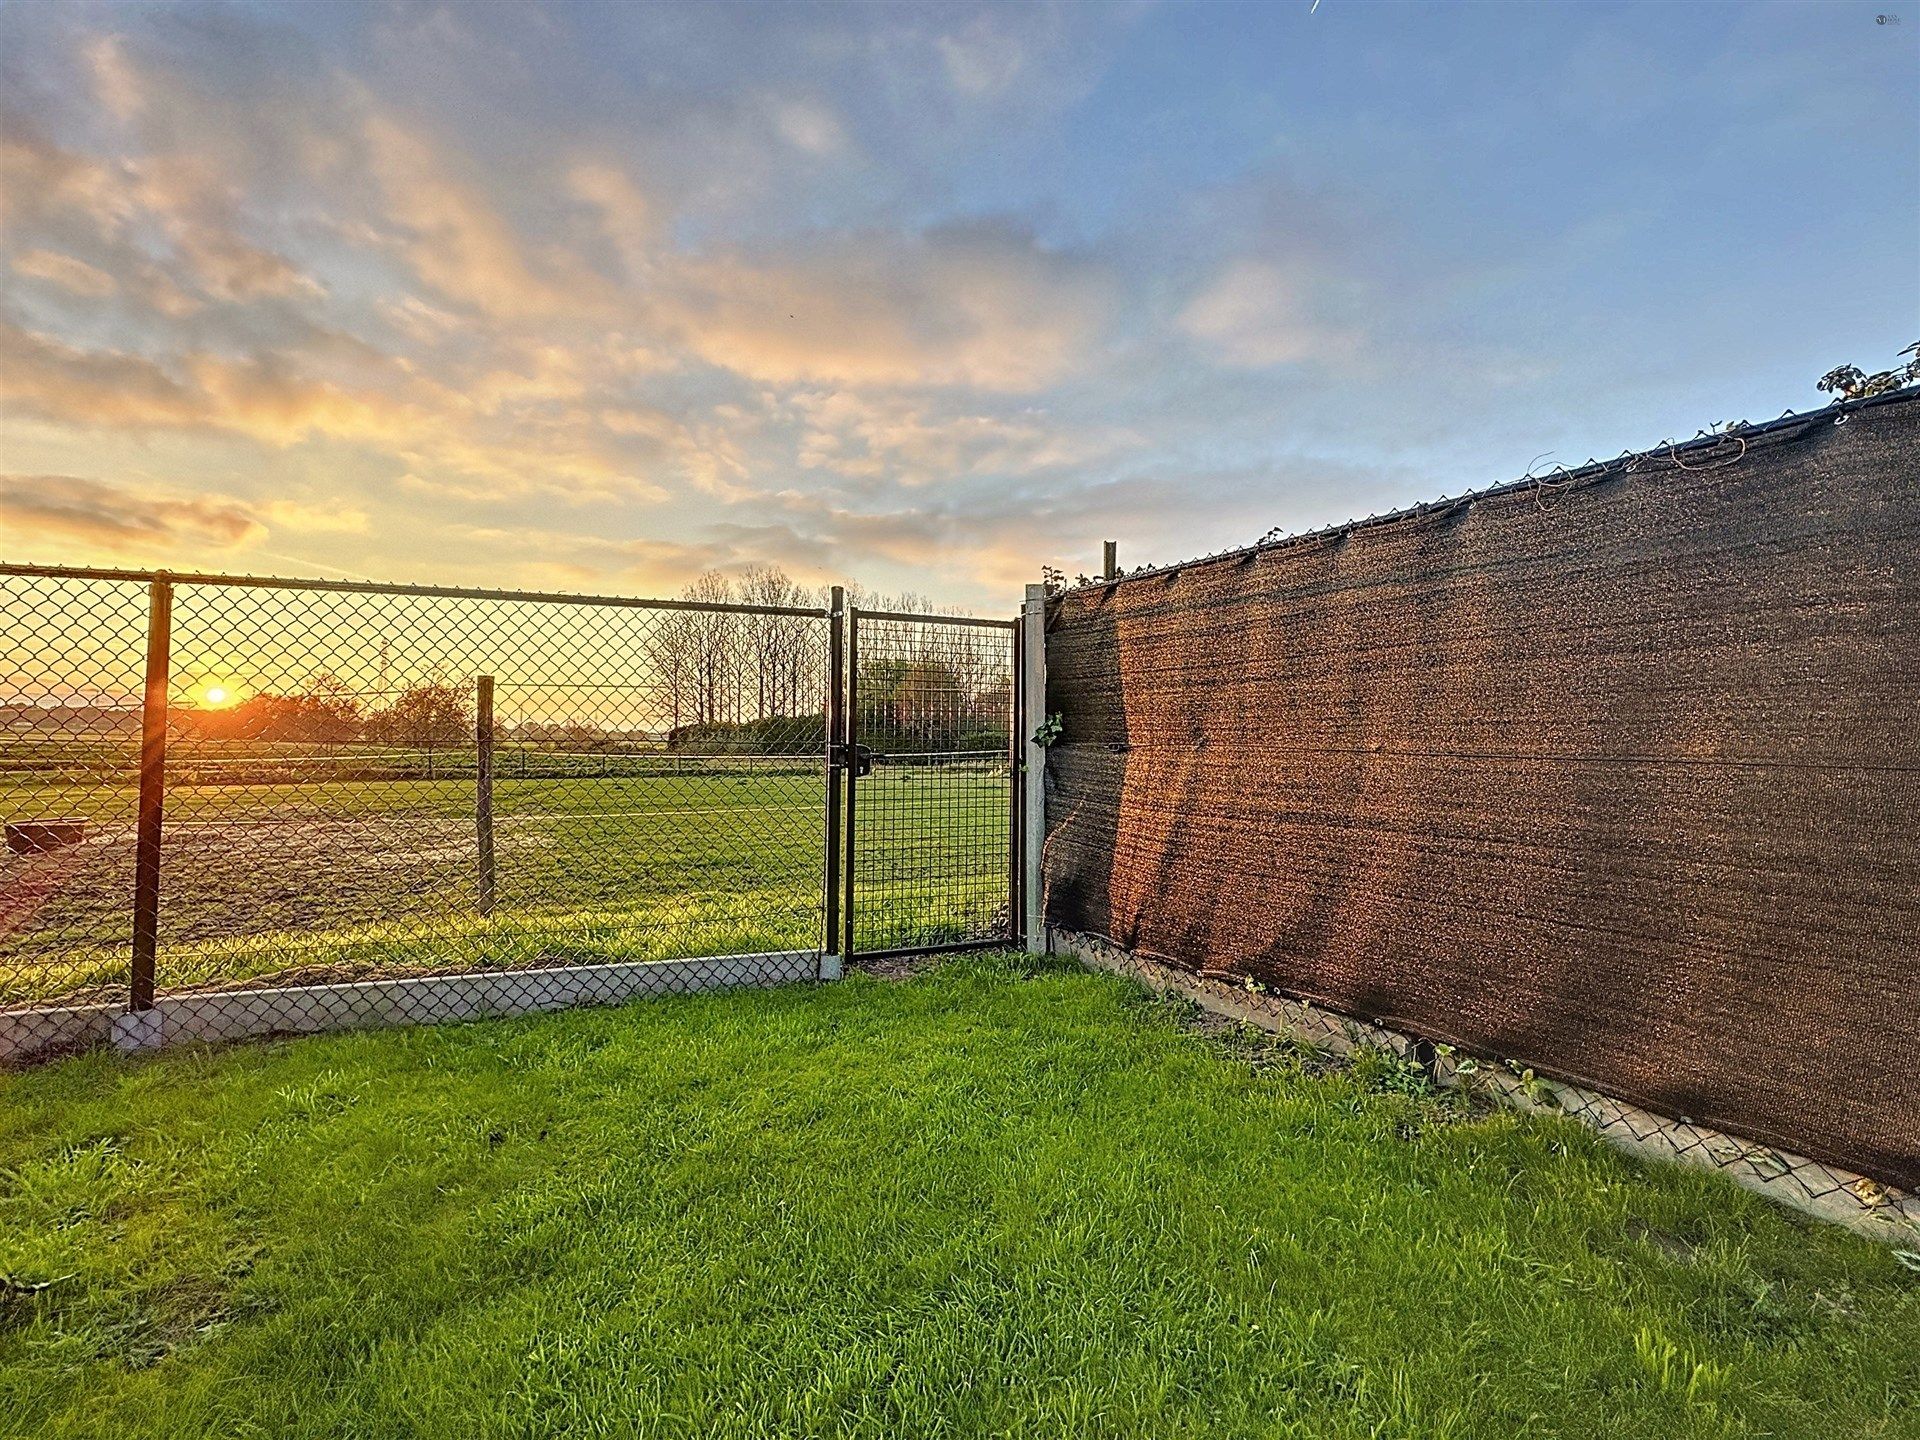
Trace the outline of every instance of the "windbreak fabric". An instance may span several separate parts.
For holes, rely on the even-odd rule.
[[[1658,453],[1558,484],[1547,482],[1381,524],[1067,593],[1049,613],[1046,708],[1063,716],[1063,737],[1048,754],[1047,920],[1182,967],[1251,978],[1282,992],[1474,1050],[1909,1188],[1920,1187],[1920,405],[1903,399],[1700,450]]]

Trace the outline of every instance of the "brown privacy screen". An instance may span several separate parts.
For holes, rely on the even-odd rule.
[[[1920,1178],[1920,407],[1909,394],[1754,431],[1748,438],[1670,449],[1374,524],[1067,593],[1049,615],[1047,707],[1064,718],[1048,767],[1047,919],[1189,969],[1211,969],[1487,1054],[1911,1188]]]

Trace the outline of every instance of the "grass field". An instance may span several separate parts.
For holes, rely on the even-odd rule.
[[[797,767],[778,771],[716,763],[706,773],[499,779],[495,788],[496,907],[488,918],[478,912],[473,778],[176,786],[168,796],[159,975],[162,988],[238,980],[312,966],[355,974],[400,968],[494,966],[572,961],[816,948],[821,932],[822,778]],[[134,861],[134,792],[127,785],[53,784],[15,777],[0,785],[0,819],[87,816],[92,828],[85,846],[34,858],[0,857],[0,1007],[124,985]],[[862,946],[955,940],[989,932],[1006,894],[1008,779],[981,768],[883,770],[861,786]]]
[[[335,1036],[127,1062],[102,1053],[0,1078],[0,1433],[41,1436],[1117,1436],[1472,1437],[1906,1437],[1920,1434],[1920,1279],[1870,1243],[1800,1220],[1703,1173],[1635,1166],[1557,1117],[1465,1116],[1382,1056],[1340,1072],[1287,1047],[1207,1038],[1121,980],[990,955],[911,980],[682,997],[530,1020]]]

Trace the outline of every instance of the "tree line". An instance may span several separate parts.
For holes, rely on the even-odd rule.
[[[547,714],[500,714],[495,737],[585,750],[643,743],[681,750],[793,753],[822,743],[827,681],[827,630],[814,616],[743,610],[661,610],[650,613],[630,657],[632,680],[621,684],[620,714],[610,717],[593,694],[609,665],[597,652],[576,696],[569,698],[564,682],[542,689]],[[876,743],[925,750],[987,748],[1004,743],[1010,677],[1004,636],[971,628],[873,622],[863,628],[858,683],[861,730]],[[327,746],[372,743],[419,748],[450,748],[473,743],[475,716],[474,682],[436,670],[383,695],[361,694],[325,669],[288,693],[260,691],[229,708],[175,710],[175,729],[198,738],[297,742]],[[825,611],[830,592],[802,587],[776,566],[753,566],[736,576],[708,571],[685,587],[680,598],[704,603]],[[848,603],[863,609],[933,614],[931,602],[917,594],[884,595],[849,585]],[[503,704],[511,707],[513,676],[500,676]]]

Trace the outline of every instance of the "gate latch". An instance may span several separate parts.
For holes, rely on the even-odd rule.
[[[843,744],[834,744],[831,753],[831,761],[835,768],[851,768],[855,778],[867,777],[872,772],[875,756],[871,748],[861,743],[850,747]]]

